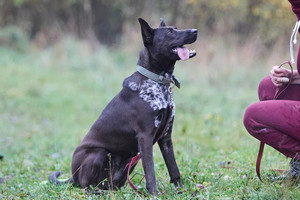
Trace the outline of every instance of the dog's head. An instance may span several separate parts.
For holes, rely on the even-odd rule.
[[[146,47],[153,58],[159,60],[167,60],[171,61],[182,60],[186,60],[195,56],[196,54],[195,50],[188,50],[184,45],[192,43],[196,41],[197,37],[197,29],[190,29],[180,30],[173,26],[166,26],[165,22],[161,18],[161,22],[159,27],[154,29],[150,27],[148,23],[144,19],[138,18],[139,22],[141,26],[141,29],[144,46]]]

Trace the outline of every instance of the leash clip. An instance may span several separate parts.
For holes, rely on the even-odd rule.
[[[172,78],[170,84],[168,88],[168,91],[171,95],[173,93],[173,89],[176,85],[173,79]]]

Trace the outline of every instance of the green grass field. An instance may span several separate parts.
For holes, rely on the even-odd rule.
[[[267,174],[273,176],[272,169],[288,169],[288,160],[271,148],[266,147],[262,163],[262,175],[265,179],[264,184],[259,181],[255,173],[255,164],[259,143],[246,132],[242,122],[244,110],[251,103],[257,101],[256,90],[259,80],[268,73],[267,68],[250,67],[241,65],[227,66],[226,60],[222,60],[223,68],[217,62],[205,63],[201,62],[201,52],[195,59],[177,64],[175,73],[182,83],[181,89],[175,89],[176,114],[173,135],[173,139],[176,157],[184,185],[179,195],[170,183],[166,167],[157,145],[155,145],[154,157],[157,182],[161,195],[156,197],[144,197],[133,191],[128,185],[118,191],[105,191],[102,196],[87,195],[84,190],[68,185],[52,185],[46,181],[50,173],[58,170],[62,172],[62,178],[70,177],[70,166],[72,153],[111,98],[121,89],[123,79],[135,71],[138,51],[126,49],[122,47],[111,49],[100,46],[93,50],[83,42],[76,41],[71,38],[67,38],[61,42],[44,50],[29,47],[26,52],[6,47],[0,47],[0,152],[5,157],[0,163],[0,176],[4,181],[0,186],[0,199],[142,199],[146,198],[163,199],[300,199],[300,191],[298,186],[290,186],[267,180]],[[140,190],[146,192],[144,180],[139,184],[143,170],[140,162],[134,172],[139,173],[133,179],[134,183],[139,185]],[[265,61],[257,61],[256,64],[265,65]]]

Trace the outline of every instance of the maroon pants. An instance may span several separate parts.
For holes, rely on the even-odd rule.
[[[300,90],[300,86],[296,85],[291,85],[279,96],[278,100],[273,100],[276,90],[276,88],[271,81],[271,77],[267,76],[261,81],[258,90],[259,102],[252,104],[246,109],[244,116],[244,123],[245,127],[250,134],[259,140],[271,146],[286,156],[292,158],[300,159]]]

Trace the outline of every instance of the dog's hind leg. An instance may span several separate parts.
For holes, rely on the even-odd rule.
[[[114,187],[120,188],[120,187],[124,186],[125,183],[127,178],[127,173],[128,167],[127,169],[126,165],[129,164],[132,158],[129,158],[119,163],[114,171],[112,179],[112,184],[113,182]],[[132,167],[130,171],[130,175],[134,169],[136,165],[135,165],[133,166]]]
[[[109,173],[108,175],[109,170],[108,169],[108,160],[109,162],[108,156],[109,152],[105,149],[101,148],[97,148],[99,149],[95,149],[87,154],[78,171],[78,175],[80,186],[83,188],[87,188],[91,186],[96,187],[100,189],[108,189],[107,184],[102,181],[107,178],[108,178]]]

